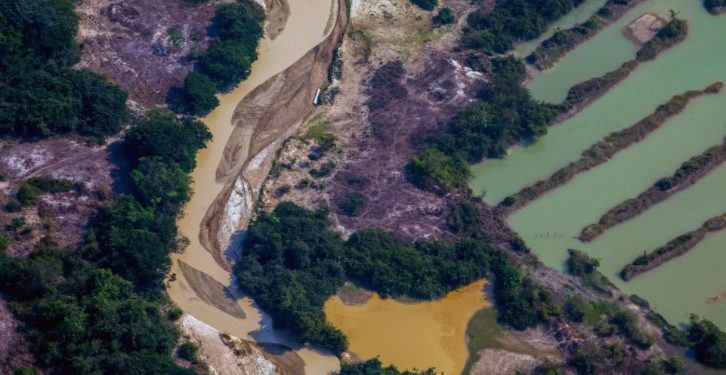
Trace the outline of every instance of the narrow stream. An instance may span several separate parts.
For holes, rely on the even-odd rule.
[[[207,303],[195,293],[181,271],[179,261],[183,262],[225,286],[230,285],[231,280],[229,272],[220,267],[199,241],[200,225],[208,208],[223,188],[223,184],[215,180],[215,172],[220,161],[227,141],[233,131],[232,118],[236,107],[248,93],[271,77],[287,68],[324,39],[332,5],[332,0],[288,0],[291,12],[286,27],[274,40],[263,39],[260,44],[258,60],[253,64],[250,77],[241,83],[232,92],[219,96],[220,106],[203,120],[214,136],[213,141],[197,155],[197,166],[192,175],[194,196],[185,207],[184,215],[178,222],[180,233],[190,239],[190,244],[182,254],[174,255],[172,273],[175,277],[168,287],[169,296],[181,309],[216,329],[244,339],[289,344],[289,339],[271,330],[269,317],[263,317],[248,297],[237,301],[247,317],[243,319],[233,316]],[[302,349],[297,352],[306,361],[306,374],[324,374],[336,369],[339,363],[334,356],[324,356],[308,349]]]

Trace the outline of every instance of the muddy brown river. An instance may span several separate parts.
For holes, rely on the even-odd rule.
[[[332,9],[332,0],[289,0],[290,14],[284,30],[273,40],[266,38],[261,41],[258,60],[252,65],[251,76],[230,92],[219,96],[220,106],[203,120],[213,134],[213,140],[197,156],[197,166],[192,175],[194,196],[185,207],[184,214],[178,221],[180,233],[189,239],[190,243],[184,252],[173,256],[172,276],[167,290],[171,298],[181,309],[216,329],[244,339],[290,345],[292,340],[270,329],[270,318],[263,316],[249,298],[239,298],[234,306],[234,301],[226,301],[233,306],[223,310],[208,303],[210,297],[197,295],[195,289],[210,287],[190,284],[202,280],[217,282],[218,289],[235,294],[234,288],[221,288],[231,284],[231,274],[220,266],[200,242],[200,227],[205,214],[224,186],[224,181],[216,180],[215,173],[222,157],[225,146],[233,130],[233,115],[238,104],[255,88],[276,74],[284,70],[324,39]],[[322,355],[309,349],[304,348],[296,351],[306,362],[306,374],[324,374],[336,369],[339,363],[334,356]],[[186,280],[185,275],[198,274],[195,280]],[[185,264],[186,273],[182,271],[180,264]],[[233,309],[244,313],[229,313]],[[242,136],[251,138],[251,132]]]

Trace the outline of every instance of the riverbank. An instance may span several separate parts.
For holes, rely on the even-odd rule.
[[[706,175],[722,164],[726,158],[726,138],[723,144],[710,148],[703,153],[692,158],[682,164],[672,176],[660,179],[653,186],[641,193],[636,197],[623,202],[614,207],[601,217],[597,223],[590,224],[583,229],[578,238],[584,242],[592,241],[610,228],[633,218],[648,209],[652,206],[667,199],[674,194],[693,185]]]
[[[231,279],[225,245],[240,228],[240,224],[252,208],[252,190],[247,181],[238,177],[250,160],[257,160],[258,146],[265,134],[278,135],[299,122],[312,100],[317,85],[331,61],[323,52],[332,51],[345,28],[340,22],[345,22],[344,2],[324,0],[297,1],[293,0],[287,2],[291,10],[284,27],[274,40],[267,38],[263,39],[259,48],[259,59],[253,64],[250,77],[229,93],[219,96],[221,105],[204,119],[215,139],[197,155],[197,166],[193,173],[193,189],[195,193],[178,223],[181,234],[188,238],[190,243],[183,253],[175,254],[167,291],[172,299],[181,309],[218,330],[244,340],[285,345],[304,360],[305,371],[312,373],[324,373],[335,370],[338,366],[337,359],[296,343],[287,336],[276,331],[267,323],[269,318],[253,304],[251,300],[241,295]],[[287,89],[294,95],[300,95],[295,107],[284,113],[285,117],[275,117],[274,108],[257,108],[256,116],[247,123],[238,116],[239,107],[254,100],[246,97],[260,98],[266,94],[285,102],[285,96],[276,96]],[[239,158],[235,159],[236,164],[220,176],[217,169],[224,158],[226,145],[237,142],[241,145]],[[210,210],[220,216],[211,220],[220,223],[224,231],[207,231],[199,225],[206,219],[210,221]],[[326,32],[325,28],[329,22],[331,5],[335,11],[336,27]],[[271,118],[288,123],[275,123],[276,134],[267,127]],[[237,305],[244,313],[245,319],[240,318],[237,306],[230,310],[229,304]],[[284,79],[292,77],[306,77],[289,82]],[[181,269],[182,262],[188,266],[186,274]],[[239,127],[246,127],[244,132],[239,131]],[[230,193],[230,184],[235,194]]]
[[[552,67],[564,56],[569,52],[596,35],[602,30],[619,19],[631,9],[645,1],[646,0],[631,0],[623,2],[619,0],[609,0],[597,13],[584,22],[566,30],[555,31],[554,35],[544,41],[538,46],[536,50],[526,57],[527,63],[532,65],[540,70],[545,70]]]
[[[344,5],[341,0],[337,9],[337,20],[335,26],[325,40],[309,51],[289,67],[252,90],[235,108],[232,121],[235,126],[224,148],[222,158],[215,172],[215,179],[225,182],[225,186],[207,211],[200,230],[200,240],[222,268],[229,270],[229,258],[234,259],[234,254],[225,254],[234,235],[240,228],[244,228],[254,214],[254,204],[262,193],[261,189],[275,158],[276,152],[284,141],[295,133],[303,120],[313,110],[313,100],[317,89],[328,84],[327,71],[347,26],[347,18]]]
[[[571,163],[555,172],[548,179],[539,181],[502,200],[496,208],[498,213],[507,214],[518,209],[539,198],[547,192],[565,184],[571,180],[578,174],[589,170],[608,161],[617,153],[633,144],[639,142],[661,126],[670,118],[683,111],[692,99],[703,95],[719,93],[724,83],[717,82],[702,90],[692,90],[675,96],[669,101],[661,105],[650,115],[630,127],[611,133],[601,140],[582,152],[580,159]]]
[[[656,268],[668,261],[685,254],[699,243],[710,233],[718,232],[726,228],[726,212],[724,214],[714,217],[705,222],[702,226],[695,230],[682,235],[670,241],[665,245],[657,249],[650,253],[644,254],[634,260],[631,264],[627,265],[621,270],[620,275],[625,281],[629,281],[637,276]]]

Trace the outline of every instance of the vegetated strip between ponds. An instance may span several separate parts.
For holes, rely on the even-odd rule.
[[[660,179],[652,186],[638,195],[619,204],[609,210],[595,223],[589,225],[584,228],[578,238],[582,241],[587,242],[591,241],[610,228],[633,218],[647,210],[652,206],[667,199],[676,193],[694,184],[723,163],[726,158],[726,137],[721,145],[713,146],[701,154],[691,158],[680,166],[672,176]]]
[[[626,282],[641,274],[651,270],[670,260],[682,255],[689,251],[705,238],[706,234],[726,229],[726,212],[704,222],[702,226],[695,230],[677,237],[666,244],[650,253],[644,254],[635,259],[632,263],[627,265],[621,270],[620,275]]]
[[[647,0],[609,0],[606,4],[601,7],[597,12],[586,21],[566,30],[560,30],[556,32],[552,36],[541,43],[531,54],[526,57],[526,62],[541,70],[545,70],[554,66],[561,58],[581,44],[598,34],[599,32],[618,20],[631,9]]]
[[[651,114],[630,127],[611,133],[581,153],[581,158],[558,170],[547,179],[539,181],[506,198],[496,207],[500,213],[506,214],[518,209],[537,199],[545,193],[570,181],[578,174],[589,170],[607,161],[620,151],[642,140],[665,123],[668,119],[684,110],[692,99],[707,94],[717,94],[723,87],[723,82],[716,82],[701,90],[690,90],[675,96],[665,103],[661,105]]]
[[[600,97],[626,78],[642,63],[652,61],[662,52],[677,44],[686,38],[688,31],[688,26],[685,20],[673,18],[650,40],[644,44],[638,51],[635,58],[625,62],[620,67],[601,76],[584,81],[575,85],[570,88],[564,101],[558,106],[562,115],[551,124],[557,124],[576,113],[589,103]]]

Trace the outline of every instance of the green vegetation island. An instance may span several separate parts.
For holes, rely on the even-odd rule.
[[[661,105],[651,114],[628,128],[611,133],[603,139],[582,152],[581,158],[552,174],[548,179],[539,181],[504,199],[498,206],[501,211],[510,212],[520,208],[556,187],[561,186],[572,179],[577,175],[604,163],[617,153],[635,143],[639,142],[663,125],[667,120],[683,111],[693,99],[703,95],[718,94],[724,85],[718,81],[702,90],[691,90],[675,96],[667,102]]]
[[[548,69],[554,66],[559,59],[578,46],[594,36],[600,31],[619,19],[627,12],[645,0],[608,0],[597,12],[586,21],[571,28],[566,30],[558,30],[549,38],[544,41],[529,55],[525,59],[528,64],[534,65],[537,69],[542,70]]]
[[[661,178],[652,186],[634,198],[627,200],[608,210],[598,221],[585,227],[577,238],[584,242],[592,241],[610,228],[633,218],[647,210],[654,205],[667,199],[674,194],[694,184],[700,179],[721,165],[726,159],[726,138],[721,145],[711,147],[703,153],[693,157],[681,165],[672,176]]]
[[[624,280],[628,281],[639,275],[655,268],[670,260],[683,255],[694,247],[710,233],[720,231],[726,228],[726,213],[712,218],[703,223],[698,229],[681,235],[671,240],[667,244],[648,253],[645,252],[631,263],[627,265],[621,270],[620,275]]]

